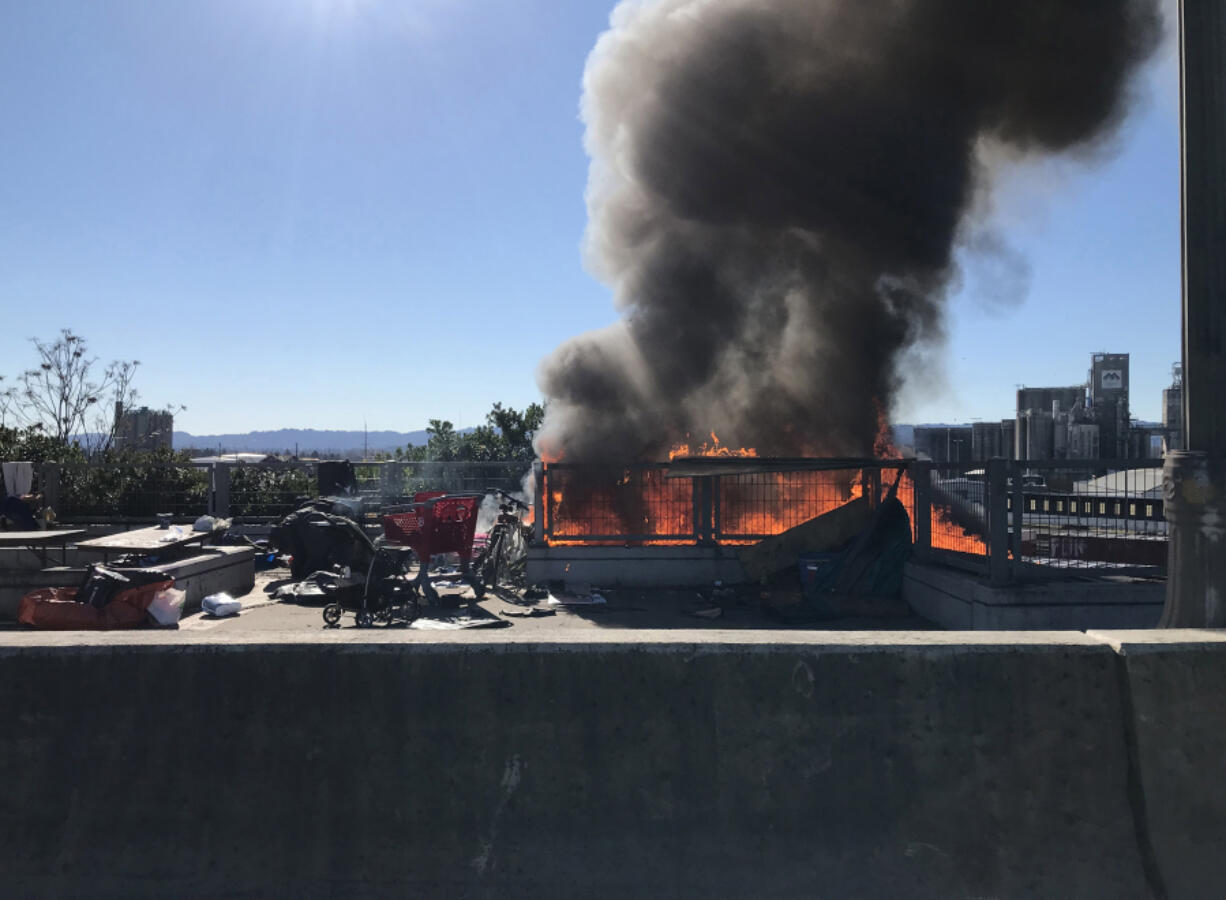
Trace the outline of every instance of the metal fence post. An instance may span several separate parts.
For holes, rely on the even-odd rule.
[[[692,492],[694,511],[694,528],[696,540],[699,545],[710,545],[713,541],[713,491],[712,478],[708,476],[692,478]]]
[[[544,475],[544,464],[537,460],[533,465],[534,501],[533,541],[538,544],[544,544],[545,494],[546,487]]]
[[[987,513],[989,533],[989,574],[991,585],[998,586],[1008,584],[1010,579],[1008,552],[1009,534],[1008,511],[1007,507],[1008,499],[1008,461],[1001,458],[993,458],[987,462]]]
[[[933,465],[931,461],[917,461],[912,464],[912,472],[914,501],[915,547],[921,557],[931,551],[931,484]]]
[[[1023,467],[1019,465],[1014,467],[1013,476],[1011,512],[1010,550],[1012,551],[1012,567],[1015,572],[1022,557],[1022,551],[1023,523],[1025,519],[1024,473]]]
[[[59,512],[60,503],[61,465],[57,463],[47,463],[42,466],[41,476],[44,507]]]
[[[230,514],[230,467],[222,463],[214,463],[210,465],[212,489],[210,514],[215,518],[228,518]]]
[[[399,496],[404,492],[404,463],[397,461],[386,461],[381,463],[380,474],[380,490],[381,498],[386,501]]]

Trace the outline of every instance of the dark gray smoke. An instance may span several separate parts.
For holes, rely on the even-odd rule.
[[[625,0],[587,62],[583,107],[590,164],[588,255],[593,272],[613,287],[622,322],[567,342],[543,363],[539,378],[549,406],[537,447],[548,457],[605,461],[656,458],[688,433],[701,440],[713,429],[724,444],[756,447],[765,455],[871,453],[880,409],[888,411],[901,381],[900,358],[910,346],[941,339],[943,298],[954,274],[953,247],[966,235],[973,202],[984,197],[992,177],[983,147],[1024,155],[1095,149],[1114,132],[1128,106],[1130,77],[1160,41],[1161,23],[1157,0]]]

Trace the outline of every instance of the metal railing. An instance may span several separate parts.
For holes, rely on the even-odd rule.
[[[102,521],[153,522],[159,513],[169,513],[179,518],[200,516],[206,509],[210,490],[209,472],[206,468],[188,465],[83,463],[48,466],[41,472],[42,489],[48,505],[62,522]]]
[[[1123,460],[1081,465],[1063,461],[1012,463],[1008,503],[1013,557],[1019,567],[1039,566],[1046,570],[1106,571],[1118,574],[1163,577],[1166,571],[1168,530],[1165,515],[1162,468],[1152,460]]]
[[[608,468],[564,463],[537,466],[537,539],[549,544],[746,544],[776,535],[863,496],[875,505],[892,489],[899,468],[896,495],[911,517],[916,557],[957,566],[987,576],[997,585],[1037,578],[1094,573],[1165,577],[1167,532],[1161,495],[1162,475],[1154,460],[1015,461],[996,459],[985,462],[952,464],[909,460],[769,460],[717,461],[711,475],[663,463]]]
[[[193,519],[204,514],[254,523],[275,521],[294,509],[303,500],[318,497],[317,471],[313,463],[256,464],[192,463],[161,464],[56,463],[44,465],[36,475],[45,503],[62,523],[153,523],[159,513],[169,513],[177,519]],[[393,462],[355,463],[359,494],[371,502],[399,503],[420,491],[473,492],[492,487],[519,492],[531,465],[518,461],[466,462]]]
[[[744,472],[732,471],[719,474],[678,475],[674,464],[660,463],[614,467],[561,463],[538,466],[536,498],[540,540],[554,544],[746,544],[773,536],[863,496],[881,497],[884,469],[905,468],[906,462],[894,460],[834,461],[801,460],[797,461],[751,461]]]

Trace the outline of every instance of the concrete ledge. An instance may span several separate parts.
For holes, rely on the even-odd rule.
[[[0,570],[0,621],[16,622],[21,598],[30,591],[41,588],[76,586],[84,579],[85,568],[63,567],[55,567],[46,569],[37,568],[13,570]]]
[[[515,642],[514,631],[436,634],[343,629],[292,641],[250,634],[240,644],[214,632],[72,635],[0,634],[0,704],[16,727],[0,733],[0,764],[16,776],[0,799],[0,862],[15,895],[563,897],[1150,897],[1161,882],[1173,898],[1226,880],[1222,789],[1212,785],[1226,733],[1226,640],[1194,641],[1134,651],[1147,637],[1073,634],[728,632],[652,633],[613,630],[570,640]]]
[[[534,547],[529,548],[527,560],[527,576],[530,583],[546,583],[550,581],[575,581],[608,587],[674,587],[709,586],[718,580],[726,584],[744,584],[748,579],[737,557],[735,548],[682,546],[674,547]]]
[[[1165,598],[1165,582],[1118,578],[1078,579],[1025,584],[996,588],[980,577],[943,566],[912,561],[907,563],[904,576],[903,597],[916,613],[945,628],[961,630],[977,630],[1154,628],[1160,619]]]

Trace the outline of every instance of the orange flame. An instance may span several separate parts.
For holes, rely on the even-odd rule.
[[[757,450],[753,448],[731,448],[722,444],[713,430],[710,434],[710,442],[692,446],[688,441],[676,445],[670,450],[668,456],[670,461],[682,457],[754,458],[758,456]]]
[[[695,528],[693,483],[689,478],[666,479],[662,470],[626,470],[598,486],[588,486],[582,491],[568,489],[566,471],[553,472],[546,516],[556,537],[550,539],[552,545],[621,543],[625,540],[581,540],[586,536],[631,535],[634,543],[649,545],[690,545]],[[720,530],[719,541],[724,544],[745,544],[778,534],[867,495],[874,504],[881,501],[894,479],[894,470],[886,468],[811,472],[779,472],[721,476],[718,481]],[[931,545],[935,548],[982,555],[988,552],[983,538],[955,522],[953,511],[933,504],[930,516]],[[695,445],[688,440],[670,449],[669,460],[685,457],[758,458],[757,449],[726,447],[712,431],[710,441]],[[893,444],[887,417],[879,407],[874,451],[879,459],[901,459],[901,454]],[[903,472],[896,494],[910,515],[914,515],[914,485],[911,472]]]

